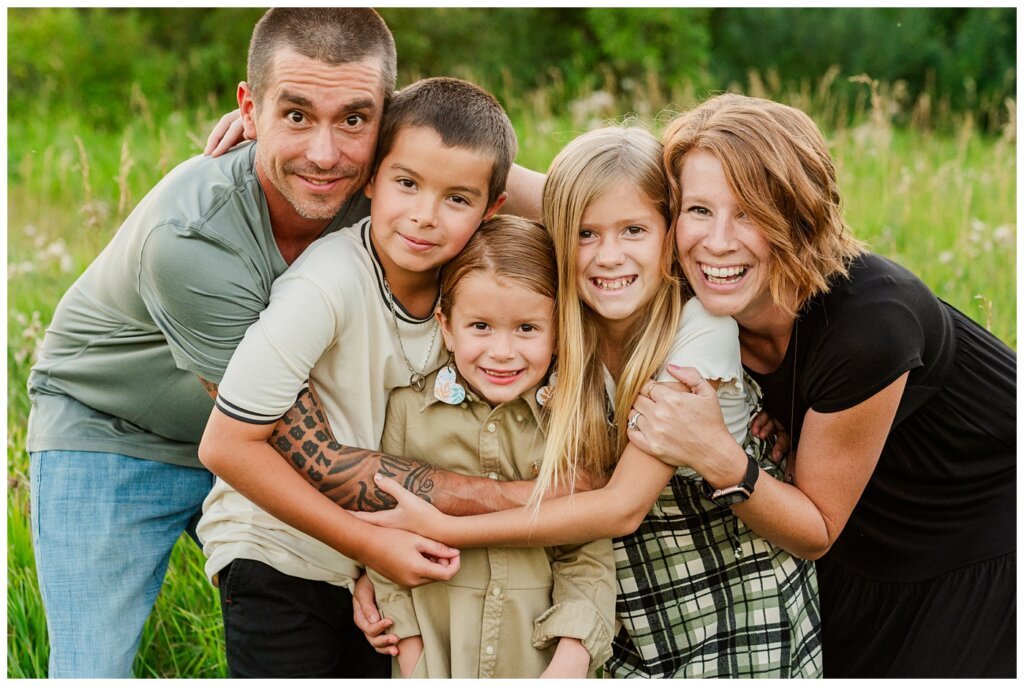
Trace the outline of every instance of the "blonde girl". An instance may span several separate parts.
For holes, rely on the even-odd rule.
[[[610,127],[585,134],[567,145],[551,165],[544,191],[544,219],[554,239],[559,279],[559,375],[552,401],[547,447],[537,483],[537,506],[471,517],[446,517],[385,479],[379,481],[401,503],[395,512],[369,516],[374,521],[410,528],[458,546],[552,544],[614,536],[618,586],[617,615],[621,624],[607,668],[612,676],[679,677],[817,677],[822,673],[814,568],[762,538],[731,511],[731,506],[750,496],[762,471],[766,480],[780,477],[779,468],[767,458],[767,446],[751,436],[747,427],[757,403],[757,391],[744,380],[735,321],[709,315],[696,299],[686,299],[675,264],[669,191],[661,166],[662,148],[655,138],[643,129]],[[747,465],[743,476],[707,468],[704,473],[667,466],[626,441],[628,430],[643,431],[646,419],[629,409],[639,393],[656,397],[670,378],[662,369],[667,362],[698,368],[718,399],[730,436],[723,438],[744,449]],[[613,468],[605,488],[548,500],[538,494],[585,471]]]

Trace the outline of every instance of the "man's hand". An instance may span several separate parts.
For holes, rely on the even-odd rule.
[[[376,605],[374,587],[367,574],[363,573],[356,582],[353,594],[353,618],[356,625],[364,634],[367,640],[378,653],[394,656],[398,655],[398,635],[384,632],[394,623],[391,619],[381,617]]]

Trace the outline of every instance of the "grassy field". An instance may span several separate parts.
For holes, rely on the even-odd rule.
[[[132,123],[117,131],[100,131],[84,128],[74,116],[10,117],[8,133],[8,678],[44,677],[47,657],[45,620],[38,594],[28,520],[28,458],[24,448],[28,408],[24,384],[37,346],[60,296],[101,249],[136,202],[173,166],[197,152],[218,113],[206,108],[193,113],[153,114],[142,99],[134,103]],[[856,125],[836,124],[846,120],[824,93],[774,94],[777,99],[806,108],[825,128],[838,165],[850,225],[877,252],[891,257],[915,271],[940,295],[1016,348],[1016,163],[1015,120],[1003,134],[980,134],[969,115],[950,118],[952,134],[940,136],[920,128],[896,129],[888,124],[889,103],[877,92],[854,117]],[[216,592],[203,577],[201,552],[185,538],[176,546],[165,586],[144,633],[135,673],[143,677],[214,677],[226,675]],[[564,109],[553,104],[568,100],[556,85],[517,99],[500,92],[521,138],[520,163],[541,171],[566,141],[617,113],[630,111],[657,130],[668,103],[641,90],[617,98],[598,92],[577,96]],[[672,102],[692,102],[692,93],[675,93]],[[759,95],[756,81],[747,91]]]

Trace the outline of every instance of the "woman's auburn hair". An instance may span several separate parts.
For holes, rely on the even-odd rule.
[[[769,287],[774,304],[791,316],[810,298],[829,289],[831,279],[837,275],[847,276],[850,262],[864,250],[864,245],[853,236],[842,216],[842,203],[834,165],[821,132],[808,115],[798,109],[768,100],[729,93],[715,96],[671,121],[664,131],[664,166],[670,189],[673,218],[681,214],[681,172],[686,156],[695,151],[705,151],[717,157],[739,205],[763,231],[771,249]]]
[[[662,144],[648,130],[635,126],[609,126],[583,134],[567,144],[550,165],[543,191],[543,218],[554,242],[558,276],[559,337],[556,386],[550,402],[546,447],[532,500],[538,504],[546,491],[567,479],[571,488],[580,469],[596,474],[611,471],[626,443],[626,423],[631,406],[644,383],[660,370],[675,338],[684,300],[674,246],[668,187],[662,167]],[[581,224],[587,206],[614,187],[630,183],[664,218],[667,229],[660,267],[662,282],[628,339],[622,345],[623,364],[616,385],[613,419],[609,418],[601,342],[594,312],[582,302],[577,286],[577,258]]]

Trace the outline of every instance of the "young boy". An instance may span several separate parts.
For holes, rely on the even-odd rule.
[[[248,331],[229,364],[200,447],[200,460],[220,477],[204,505],[204,515],[197,529],[208,558],[206,571],[220,590],[231,676],[386,676],[388,659],[374,655],[352,621],[351,589],[362,563],[407,586],[452,576],[458,569],[458,552],[404,531],[378,529],[360,521],[321,498],[298,504],[283,497],[311,488],[266,442],[278,420],[293,405],[307,378],[317,391],[335,439],[347,446],[378,446],[382,433],[388,395],[393,388],[421,385],[425,376],[441,366],[443,346],[433,314],[438,295],[438,269],[459,252],[482,221],[495,213],[505,200],[504,185],[516,151],[515,131],[494,97],[463,80],[440,78],[420,81],[398,93],[391,102],[378,140],[377,166],[364,192],[372,201],[370,218],[318,240],[274,283],[268,308]],[[279,170],[314,189],[345,173],[291,161]],[[355,665],[357,652],[381,658],[379,673]],[[297,100],[286,120],[300,128],[310,115]],[[325,460],[313,444],[304,444],[292,460]],[[284,512],[327,545],[274,518]],[[358,115],[339,118],[337,136],[359,125]],[[265,510],[253,505],[246,496],[269,503]]]

